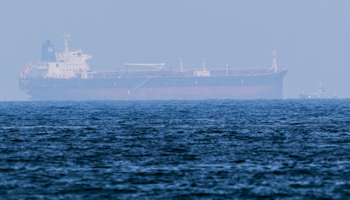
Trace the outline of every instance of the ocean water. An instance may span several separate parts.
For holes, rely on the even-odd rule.
[[[0,199],[102,199],[106,198],[123,199],[252,199],[260,198],[282,199],[307,199],[348,198],[350,194],[350,100],[209,100],[205,101],[93,101],[71,102],[0,102]]]

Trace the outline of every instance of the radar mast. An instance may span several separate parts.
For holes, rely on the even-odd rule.
[[[63,36],[65,40],[65,47],[64,52],[69,52],[68,45],[68,43],[70,36],[69,34],[64,33]]]
[[[276,58],[276,52],[274,49],[271,56],[273,57],[272,62],[272,71],[273,69],[275,73],[277,73],[277,69]]]

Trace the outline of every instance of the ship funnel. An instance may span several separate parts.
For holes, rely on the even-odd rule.
[[[42,45],[42,52],[41,61],[44,62],[56,62],[56,57],[55,53],[54,46],[51,42],[50,40],[47,40],[45,44]]]

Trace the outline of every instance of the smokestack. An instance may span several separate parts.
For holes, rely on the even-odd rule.
[[[56,58],[54,46],[55,45],[51,44],[50,40],[47,40],[45,44],[42,45],[42,52],[41,61],[44,62],[56,62]]]

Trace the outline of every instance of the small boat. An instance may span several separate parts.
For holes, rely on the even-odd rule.
[[[312,93],[309,94],[304,91],[300,94],[300,98],[303,99],[330,99],[337,98],[335,93],[330,93],[330,94],[325,92],[325,88],[321,82],[318,87],[317,90]]]

